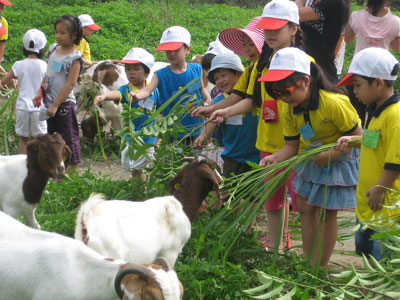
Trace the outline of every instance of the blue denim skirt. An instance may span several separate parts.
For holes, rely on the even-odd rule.
[[[356,191],[358,176],[360,148],[353,148],[348,154],[343,154],[330,162],[329,164],[319,167],[310,161],[299,169],[298,173],[292,183],[297,194],[304,198],[308,199],[306,203],[333,210],[352,208],[356,207]]]

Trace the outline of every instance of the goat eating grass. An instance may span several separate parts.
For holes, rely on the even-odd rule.
[[[152,263],[156,257],[161,256],[165,257],[173,267],[178,256],[191,234],[191,224],[202,202],[211,190],[217,190],[222,180],[216,169],[216,163],[204,157],[189,158],[187,163],[169,183],[169,190],[172,196],[156,197],[143,202],[138,202],[119,200],[113,200],[105,201],[102,195],[92,194],[87,201],[83,203],[78,213],[75,231],[75,238],[82,241],[90,247],[102,254],[117,259],[122,259],[139,263]]]

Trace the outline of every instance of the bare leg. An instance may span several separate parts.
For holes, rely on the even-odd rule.
[[[28,137],[19,136],[19,141],[18,145],[19,153],[22,154],[27,154],[27,149],[26,149],[28,141]]]
[[[142,170],[132,170],[131,173],[132,178],[139,178],[144,181],[146,180],[146,176],[143,172]]]
[[[319,208],[311,205],[307,204],[307,199],[302,197],[298,195],[297,200],[298,208],[301,218],[303,250],[305,256],[308,257],[310,256],[315,235],[318,221],[318,212]]]
[[[285,203],[283,207],[279,210],[275,211],[267,210],[268,225],[268,229],[270,234],[270,247],[275,247],[275,243],[277,242],[278,236],[279,234],[281,237],[279,244],[280,249],[283,236],[285,233],[287,236],[288,230],[289,210],[289,206],[287,201],[285,201]],[[283,221],[282,228],[280,222],[280,221],[282,209],[284,209]]]

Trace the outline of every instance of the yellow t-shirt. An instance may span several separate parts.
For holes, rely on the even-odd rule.
[[[308,147],[313,142],[318,142],[322,144],[327,144],[336,142],[338,138],[354,130],[361,122],[356,111],[349,101],[348,97],[342,94],[334,93],[323,90],[319,90],[319,102],[309,103],[315,108],[308,110],[308,114],[302,111],[295,113],[296,108],[289,107],[285,116],[283,132],[286,140],[288,140],[302,136],[300,133],[302,128],[308,119],[315,136],[301,142],[304,143],[304,147]]]
[[[400,213],[400,209],[390,209],[383,207],[378,211],[372,211],[368,203],[368,197],[365,195],[369,188],[375,185],[385,169],[400,171],[400,101],[388,106],[379,108],[371,113],[373,116],[366,129],[379,132],[379,136],[378,143],[376,148],[369,147],[364,145],[361,146],[361,151],[358,184],[356,194],[357,201],[356,212],[357,218],[361,221],[371,221],[374,219],[390,217]],[[384,205],[390,206],[399,199],[387,191],[385,195]],[[398,177],[391,188],[400,191],[400,177]],[[381,110],[379,114],[374,114]]]
[[[89,44],[85,38],[82,38],[79,44],[80,45],[74,45],[75,49],[81,52],[82,56],[82,58],[88,61],[91,61],[90,48]]]
[[[248,87],[249,77],[253,68],[254,64],[253,63],[246,67],[244,71],[235,85],[232,93],[236,94],[242,97],[243,99],[246,98],[246,95]]]
[[[270,153],[274,153],[278,151],[283,147],[285,143],[283,133],[284,107],[289,105],[281,101],[276,101],[277,107],[277,122],[265,122],[262,118],[263,112],[264,102],[270,100],[275,100],[267,93],[265,89],[264,82],[261,82],[261,95],[262,103],[258,110],[260,117],[257,129],[257,133],[256,148],[264,152]],[[255,64],[251,74],[250,75],[250,79],[247,90],[247,94],[252,97],[256,78],[257,78],[257,70],[258,60]],[[268,70],[267,68],[263,68],[262,75],[264,75]]]
[[[0,21],[1,25],[5,28],[6,32],[4,35],[0,35],[0,41],[4,41],[8,40],[8,23],[4,17],[1,17]]]

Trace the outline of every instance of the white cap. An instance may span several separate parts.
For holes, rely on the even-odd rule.
[[[172,26],[174,27],[167,28],[163,33],[160,41],[160,45],[154,50],[157,51],[166,51],[171,50],[171,51],[179,49],[184,43],[186,46],[190,46],[191,35],[190,34],[188,30],[183,27],[179,26]]]
[[[90,29],[95,31],[101,29],[99,28],[101,27],[96,24],[95,23],[91,16],[87,14],[81,14],[83,15],[79,15],[78,17],[81,22],[82,28],[84,27],[88,27]]]
[[[395,65],[399,63],[397,59],[386,49],[380,48],[370,47],[372,48],[366,48],[357,53],[354,57],[351,63],[349,68],[348,73],[336,86],[345,85],[349,85],[353,84],[352,77],[354,74],[368,77],[373,78],[380,78],[386,80],[395,81],[397,78],[397,74],[393,75],[392,74]]]
[[[227,48],[222,44],[217,35],[217,39],[214,41],[209,43],[209,46],[205,54],[209,54],[210,53],[216,55],[220,55],[225,53],[229,53],[233,54],[235,53],[231,50]]]
[[[281,28],[289,22],[295,23],[295,24],[299,25],[299,13],[298,6],[293,1],[287,0],[274,0],[265,5],[263,12],[262,18],[256,26],[257,28],[261,28],[269,30],[275,30]]]
[[[118,63],[129,64],[143,63],[145,65],[150,69],[152,69],[155,60],[153,55],[146,51],[145,49],[141,48],[137,48],[133,47],[135,48],[130,49],[128,53],[126,55],[121,61],[117,61]]]
[[[306,53],[299,49],[294,47],[288,47],[280,50],[276,52],[272,58],[270,66],[269,71],[260,78],[259,81],[278,81],[283,79],[289,76],[295,72],[299,72],[307,75],[311,75],[311,62],[310,58]]]
[[[240,59],[238,55],[231,53],[223,53],[225,54],[218,55],[212,60],[211,65],[209,72],[207,76],[208,80],[213,84],[215,84],[214,75],[213,75],[216,70],[221,68],[234,70],[242,72],[244,71],[244,69]]]
[[[45,48],[47,41],[45,34],[41,31],[37,29],[31,29],[27,31],[23,37],[23,45],[26,50],[29,51],[37,53],[42,49]]]

